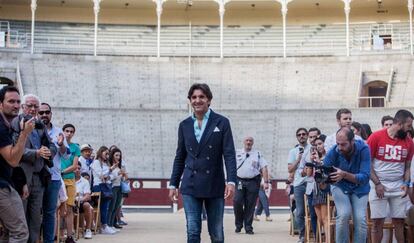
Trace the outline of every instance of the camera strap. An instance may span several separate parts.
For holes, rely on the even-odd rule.
[[[249,153],[246,153],[246,157],[245,158],[242,162],[237,168],[236,171],[237,171],[242,167],[244,163],[247,159],[249,157]]]

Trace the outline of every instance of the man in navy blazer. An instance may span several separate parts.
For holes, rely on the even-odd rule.
[[[199,243],[201,230],[201,216],[203,203],[207,211],[208,228],[211,239],[214,243],[224,242],[223,222],[224,206],[224,200],[231,197],[234,193],[237,178],[236,171],[235,149],[230,124],[228,119],[214,112],[209,108],[212,98],[212,94],[208,85],[195,83],[191,86],[188,94],[188,98],[193,109],[193,115],[184,120],[179,124],[178,137],[178,143],[170,183],[170,189],[169,196],[173,201],[177,201],[178,193],[177,188],[180,186],[187,223],[187,243]],[[224,158],[227,177],[227,182],[226,184],[223,163],[223,158]]]

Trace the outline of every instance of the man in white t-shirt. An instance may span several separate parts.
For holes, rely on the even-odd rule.
[[[343,108],[342,108],[337,111],[336,115],[337,123],[339,127],[338,129],[345,127],[351,128],[352,122],[352,113],[349,109]],[[330,149],[336,145],[336,133],[338,132],[334,131],[336,132],[328,136],[325,140],[324,145],[326,153],[328,153]],[[355,140],[362,140],[361,136],[355,135]]]
[[[390,128],[385,128],[374,133],[370,136],[367,142],[370,148],[371,156],[371,190],[369,194],[369,201],[373,222],[372,237],[374,242],[381,242],[383,235],[383,227],[384,221],[387,216],[387,207],[389,204],[390,214],[395,230],[395,237],[399,243],[404,242],[404,220],[406,217],[406,206],[408,202],[407,194],[410,183],[410,165],[414,152],[414,145],[412,139],[406,134],[412,127],[414,117],[412,113],[406,110],[399,110],[394,117],[393,123]]]
[[[79,212],[84,214],[84,216],[86,223],[86,229],[84,237],[86,239],[91,239],[92,237],[91,226],[93,217],[93,209],[91,205],[90,204],[91,196],[91,192],[90,185],[89,181],[81,176],[81,172],[80,171],[81,165],[79,164],[75,172],[76,190],[77,195],[76,197],[76,201],[80,203]],[[82,173],[88,176],[90,175],[86,172]]]

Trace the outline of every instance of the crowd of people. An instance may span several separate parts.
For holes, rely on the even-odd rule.
[[[390,219],[393,225],[396,239],[398,243],[405,242],[404,227],[407,223],[410,233],[414,234],[414,195],[413,191],[414,179],[414,168],[410,167],[414,152],[414,133],[412,125],[414,117],[412,113],[406,110],[400,110],[392,117],[388,115],[381,119],[382,129],[372,132],[369,125],[352,121],[352,112],[347,109],[339,109],[336,115],[339,131],[326,137],[316,126],[309,129],[299,127],[296,131],[297,145],[289,151],[288,166],[289,178],[287,182],[287,192],[291,209],[295,216],[296,226],[299,232],[299,242],[304,242],[305,228],[305,196],[306,194],[311,221],[311,234],[316,238],[318,222],[321,227],[321,231],[326,233],[330,230],[327,221],[327,201],[328,195],[332,196],[336,209],[336,223],[335,242],[340,243],[349,242],[350,234],[350,220],[352,219],[354,243],[363,243],[367,241],[368,227],[367,220],[372,220],[371,238],[373,242],[381,242],[383,237],[383,227],[385,219]]]
[[[115,144],[110,147],[100,146],[94,154],[94,149],[87,143],[80,145],[74,142],[75,126],[69,123],[60,128],[52,123],[52,107],[47,103],[41,102],[37,95],[29,94],[20,97],[19,90],[11,86],[5,86],[0,91],[0,224],[1,228],[0,237],[0,242],[38,242],[43,235],[42,240],[47,243],[55,241],[58,230],[66,233],[65,242],[75,242],[74,221],[74,212],[81,216],[80,224],[84,230],[84,239],[91,239],[94,226],[98,225],[102,234],[116,234],[126,223],[121,219],[123,201],[130,191],[128,176],[125,163],[122,157],[122,152]],[[96,198],[100,198],[100,217],[93,217],[93,208],[99,204]],[[58,219],[63,227],[56,229]]]

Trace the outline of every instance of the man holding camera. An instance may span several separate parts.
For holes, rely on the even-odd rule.
[[[303,128],[299,128],[296,132],[296,137],[299,144],[294,148],[290,150],[288,160],[288,173],[294,173],[294,182],[293,180],[294,195],[296,203],[296,214],[295,216],[298,228],[300,233],[298,242],[304,242],[305,224],[304,218],[305,214],[304,197],[306,190],[306,176],[302,174],[305,164],[305,158],[308,157],[309,159],[310,149],[311,145],[308,142],[308,133],[307,129]]]
[[[350,128],[343,127],[336,132],[336,144],[327,154],[324,161],[324,165],[328,167],[332,165],[335,172],[330,173],[330,179],[336,183],[331,186],[331,192],[337,209],[336,232],[336,243],[349,243],[349,221],[352,215],[354,227],[354,238],[352,242],[357,243],[366,243],[367,234],[366,211],[368,199],[368,194],[370,190],[369,182],[370,168],[370,154],[368,146],[361,140],[355,140],[354,134]]]
[[[378,131],[372,134],[367,141],[370,147],[372,160],[371,167],[371,187],[376,189],[370,191],[369,200],[371,212],[371,217],[373,220],[373,227],[372,234],[373,242],[381,242],[383,234],[383,227],[384,221],[387,216],[387,205],[389,205],[390,213],[395,230],[396,239],[400,243],[404,242],[404,220],[406,217],[406,206],[409,200],[407,195],[410,184],[410,165],[414,150],[414,145],[412,139],[406,134],[412,127],[414,117],[412,113],[406,110],[399,110],[396,114],[390,127]]]
[[[254,234],[252,225],[255,207],[258,195],[260,189],[261,175],[263,175],[264,181],[264,190],[267,190],[270,182],[268,176],[267,163],[259,151],[253,149],[254,139],[249,136],[244,139],[244,149],[236,151],[237,173],[238,182],[233,202],[235,218],[236,233],[240,233],[244,225],[246,234]]]
[[[24,122],[23,119],[19,122],[19,128],[21,131],[19,138],[14,143],[10,123],[18,114],[20,106],[20,97],[19,92],[15,87],[5,86],[0,91],[0,221],[4,228],[4,233],[0,235],[0,242],[26,242],[29,237],[28,229],[22,202],[20,196],[13,187],[12,176],[13,167],[17,167],[25,149],[25,144],[29,136],[34,128],[33,119]]]
[[[29,238],[28,242],[36,242],[39,238],[42,219],[41,215],[44,190],[50,177],[50,173],[46,170],[46,164],[56,152],[56,147],[52,144],[46,145],[44,141],[50,142],[50,139],[41,121],[35,119],[35,129],[30,133],[25,145],[25,150],[20,162],[20,166],[25,173],[29,190],[29,197],[23,201],[29,232]],[[39,110],[40,104],[39,98],[32,94],[28,94],[22,97],[22,105],[21,105],[23,113],[13,119],[11,123],[15,138],[19,137],[21,133],[20,126],[20,121],[23,119],[31,119],[36,118]]]

